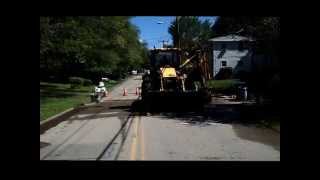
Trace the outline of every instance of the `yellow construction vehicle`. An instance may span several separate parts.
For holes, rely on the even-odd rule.
[[[211,78],[210,77],[208,62],[208,56],[207,52],[200,50],[189,52],[184,51],[178,48],[159,48],[150,50],[150,71],[143,75],[142,90],[141,95],[144,100],[156,102],[164,98],[169,97],[175,100],[179,99],[182,100],[186,100],[202,102],[206,102],[210,101],[211,97],[206,87],[206,80]]]

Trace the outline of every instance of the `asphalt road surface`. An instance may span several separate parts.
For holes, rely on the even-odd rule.
[[[228,103],[222,99],[213,99],[212,103],[205,108],[209,110],[202,112],[159,111],[149,114],[132,111],[132,103],[139,101],[139,97],[136,93],[136,88],[141,86],[141,76],[133,76],[118,86],[106,97],[102,103],[83,108],[82,110],[41,134],[40,135],[40,159],[43,160],[198,160],[221,161],[280,161],[280,133],[251,123],[244,123],[236,119],[240,117],[232,106],[223,107]],[[128,95],[123,97],[123,88],[128,89]]]

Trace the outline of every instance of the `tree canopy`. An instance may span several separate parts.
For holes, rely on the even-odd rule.
[[[257,49],[260,51],[264,51],[266,53],[279,53],[278,51],[280,47],[280,17],[248,17],[244,16],[236,17],[224,17],[222,16],[217,19],[215,23],[212,27],[212,31],[214,36],[219,36],[231,34],[238,32],[239,35],[248,36],[254,38],[259,44],[261,48]]]
[[[169,34],[172,36],[174,47],[178,47],[180,42],[180,48],[185,49],[192,49],[198,47],[207,42],[211,35],[211,29],[210,22],[207,20],[203,21],[205,22],[200,21],[198,17],[192,16],[183,16],[172,22],[168,30]]]
[[[138,38],[139,32],[137,28],[129,22],[130,17],[116,17],[92,16],[90,17],[40,17],[40,68],[41,76],[46,77],[53,76],[59,79],[65,79],[70,76],[77,76],[91,78],[104,75],[109,73],[116,78],[122,77],[129,70],[141,67],[146,62],[146,45],[139,42]]]

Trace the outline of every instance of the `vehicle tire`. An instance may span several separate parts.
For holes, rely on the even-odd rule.
[[[142,84],[141,91],[141,95],[142,99],[145,99],[148,94],[148,91],[151,90],[151,82],[149,81],[143,81]]]
[[[202,101],[205,103],[209,103],[211,100],[211,94],[209,90],[207,89],[202,89],[201,92]]]

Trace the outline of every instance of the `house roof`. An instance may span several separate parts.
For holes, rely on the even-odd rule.
[[[225,41],[253,41],[253,39],[250,39],[252,38],[236,35],[231,34],[226,36],[221,36],[210,39],[208,41],[218,42]]]
[[[178,48],[157,48],[155,49],[150,49],[148,50],[155,51],[167,51],[174,50],[172,51],[177,50],[178,51],[182,49]]]

